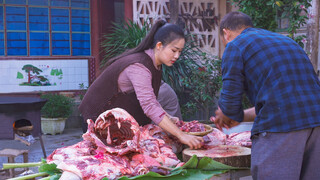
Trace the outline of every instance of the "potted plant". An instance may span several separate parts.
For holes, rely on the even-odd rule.
[[[65,127],[65,122],[67,118],[71,115],[72,111],[72,107],[75,101],[71,98],[63,95],[57,94],[45,94],[40,97],[47,100],[46,104],[42,107],[41,112],[41,128],[43,133],[45,134],[49,134],[54,135],[60,133],[60,135],[63,131]]]

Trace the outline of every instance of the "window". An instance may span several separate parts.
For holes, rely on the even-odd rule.
[[[87,56],[91,54],[90,23],[90,0],[0,0],[0,56]]]

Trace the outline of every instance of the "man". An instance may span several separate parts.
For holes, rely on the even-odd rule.
[[[320,83],[305,52],[298,44],[288,37],[262,29],[253,28],[251,18],[246,14],[239,12],[231,12],[222,19],[220,26],[220,32],[223,43],[226,47],[222,59],[222,73],[223,85],[219,102],[219,107],[216,112],[216,116],[211,118],[219,129],[223,127],[229,128],[235,126],[240,122],[254,120],[252,131],[252,146],[251,169],[253,179],[282,180],[304,179],[309,180],[320,179],[320,173],[318,169],[320,162]],[[243,93],[246,93],[251,102],[256,107],[243,111],[241,101]]]

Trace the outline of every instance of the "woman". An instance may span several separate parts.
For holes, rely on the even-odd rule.
[[[201,137],[192,136],[182,132],[170,119],[159,103],[156,98],[158,94],[161,81],[162,68],[161,70],[162,63],[163,64],[171,67],[180,55],[185,43],[185,39],[183,31],[176,25],[167,23],[163,20],[159,20],[153,26],[148,34],[136,48],[129,50],[114,58],[110,59],[107,67],[89,88],[79,108],[84,119],[91,119],[95,120],[102,112],[115,107],[119,107],[124,109],[134,117],[141,126],[153,122],[165,130],[178,138],[183,143],[194,149],[200,148],[203,141]]]

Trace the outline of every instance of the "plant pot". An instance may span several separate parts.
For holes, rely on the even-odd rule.
[[[62,133],[65,127],[65,123],[67,118],[47,118],[41,117],[41,128],[43,133],[45,134],[49,134],[53,135],[60,134]]]

